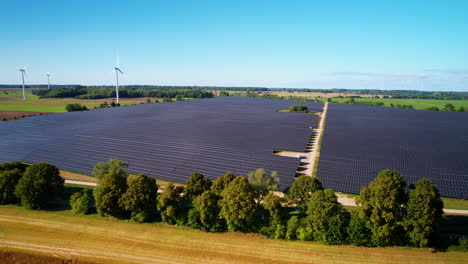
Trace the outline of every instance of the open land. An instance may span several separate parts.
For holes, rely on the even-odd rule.
[[[27,100],[23,101],[22,93],[14,92],[10,91],[7,95],[0,89],[0,120],[4,118],[8,119],[19,118],[26,116],[30,116],[44,114],[66,112],[65,107],[67,104],[74,103],[79,103],[90,109],[94,108],[105,102],[110,103],[114,101],[115,103],[115,98],[95,99],[85,99],[63,98],[45,98],[41,99],[37,96],[27,92]],[[120,104],[123,106],[144,103],[149,99],[153,102],[157,100],[162,102],[162,98],[142,97],[137,98],[120,98]]]
[[[309,242],[275,240],[267,239],[255,234],[227,233],[210,233],[158,223],[150,224],[138,224],[90,215],[86,216],[74,216],[68,211],[46,212],[26,210],[15,206],[0,206],[0,248],[4,251],[16,253],[23,252],[50,254],[64,259],[100,263],[258,263],[424,263],[467,263],[468,257],[466,253],[457,252],[433,253],[431,249],[418,249],[402,247],[384,248],[362,248],[351,246],[330,246]],[[0,257],[6,255],[0,251]]]

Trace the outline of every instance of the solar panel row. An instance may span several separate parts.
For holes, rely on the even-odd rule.
[[[50,162],[63,169],[89,174],[96,163],[113,158],[118,158],[129,162],[129,173],[144,173],[150,176],[184,183],[192,172],[198,171],[213,179],[231,170],[238,175],[244,175],[258,168],[264,168],[268,171],[278,170],[282,189],[289,186],[293,179],[299,163],[299,159],[272,155],[273,150],[281,149],[295,151],[303,151],[312,132],[310,128],[315,126],[317,116],[299,113],[276,112],[298,103],[305,104],[313,111],[321,111],[323,105],[319,103],[311,103],[231,97],[221,97],[180,102],[151,104],[93,110],[85,112],[66,113],[26,118],[20,120],[0,123],[0,149],[0,162],[19,160],[30,162]]]
[[[468,114],[399,109],[358,105],[330,104],[327,116],[325,131],[323,138],[318,170],[318,176],[325,187],[340,191],[352,193],[359,193],[361,187],[373,180],[382,169],[389,169],[400,171],[409,185],[422,178],[427,178],[436,184],[442,196],[468,199]]]

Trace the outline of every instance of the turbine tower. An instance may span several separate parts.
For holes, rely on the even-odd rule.
[[[46,74],[48,83],[48,88],[50,91],[50,74],[48,73]]]
[[[120,70],[119,65],[119,55],[117,55],[117,65],[114,69],[116,76],[116,102],[118,105],[119,101],[119,73],[123,75],[125,74]]]
[[[18,69],[21,73],[22,77],[22,86],[23,98],[24,102],[26,100],[25,83],[25,75],[27,78],[26,72],[26,68],[27,70],[28,65],[27,65],[22,68],[18,68]]]

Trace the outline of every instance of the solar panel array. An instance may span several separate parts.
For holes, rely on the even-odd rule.
[[[129,162],[129,173],[140,173],[159,178],[179,182],[185,182],[192,172],[197,171],[212,179],[224,175],[228,170],[238,175],[244,175],[258,168],[264,168],[267,172],[278,171],[282,188],[289,186],[295,175],[300,159],[272,155],[273,150],[304,151],[318,116],[300,113],[276,112],[296,103],[305,104],[313,111],[321,111],[323,104],[235,97],[222,97],[169,103],[158,103],[102,109],[96,109],[88,111],[38,116],[0,123],[0,162],[19,160],[32,163],[41,162],[49,162],[65,170],[89,174],[95,164],[114,157]]]
[[[442,196],[468,199],[468,114],[400,109],[359,105],[330,104],[323,138],[318,170],[318,176],[325,187],[340,191],[352,193],[359,193],[361,186],[368,185],[382,169],[390,169],[400,171],[408,184],[414,183],[421,178],[428,178],[437,186]]]

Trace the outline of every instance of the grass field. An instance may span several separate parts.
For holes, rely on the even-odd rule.
[[[159,223],[149,224],[139,224],[94,216],[74,216],[68,211],[47,212],[26,210],[15,206],[0,206],[0,259],[8,251],[18,254],[18,252],[28,252],[44,255],[52,255],[65,259],[102,263],[267,263],[468,263],[468,254],[459,252],[433,253],[431,249],[419,249],[398,247],[390,248],[362,248],[350,246],[328,246],[310,242],[271,240],[252,234],[231,233],[213,234],[182,227],[171,226]]]

